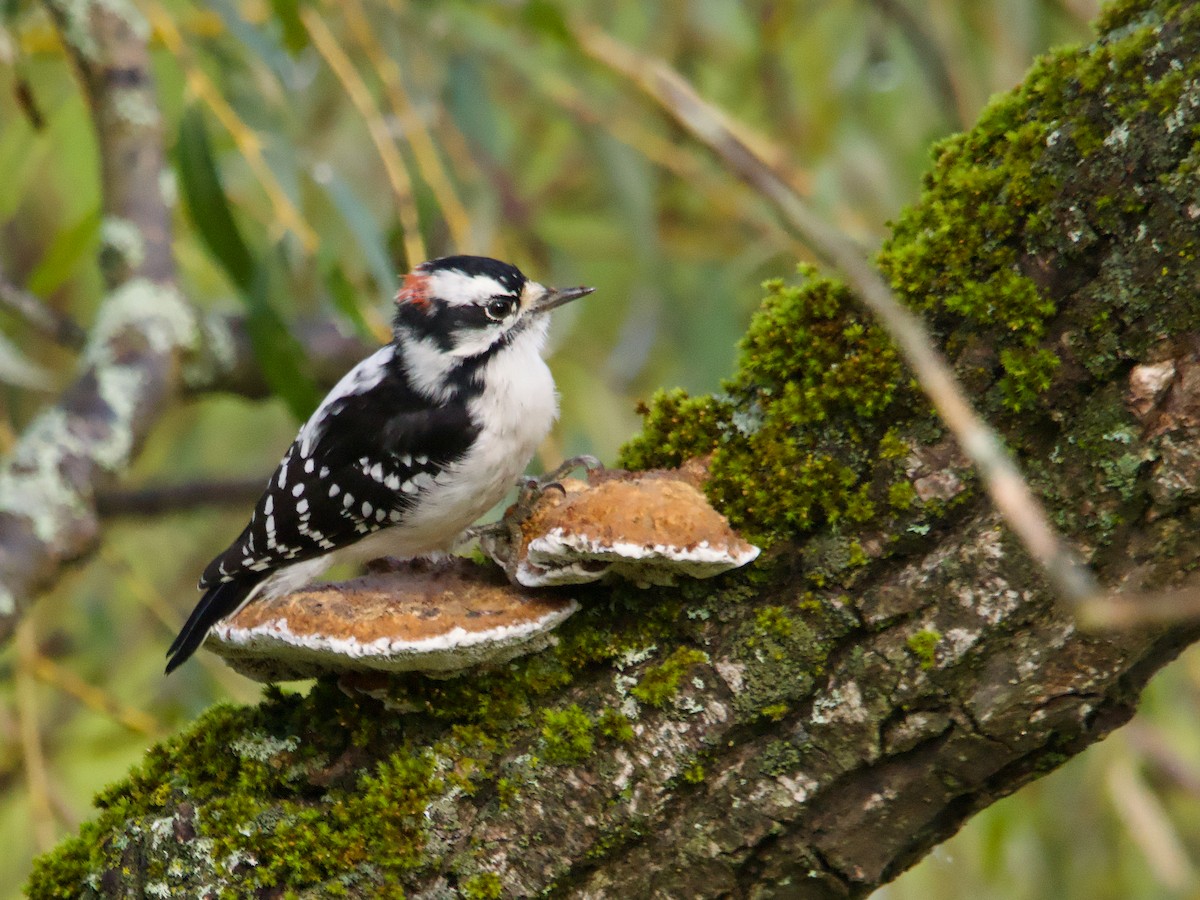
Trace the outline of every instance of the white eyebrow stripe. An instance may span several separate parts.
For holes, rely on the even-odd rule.
[[[496,295],[512,296],[512,291],[492,277],[484,275],[468,275],[458,270],[448,269],[433,272],[426,276],[428,280],[426,290],[428,296],[435,297],[450,305],[476,304]]]

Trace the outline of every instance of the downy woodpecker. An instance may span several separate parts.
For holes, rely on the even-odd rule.
[[[203,596],[168,651],[167,673],[186,661],[202,643],[210,627],[257,596],[277,596],[300,588],[334,563],[386,556],[409,558],[450,549],[462,531],[500,500],[522,472],[557,416],[557,396],[550,371],[541,357],[551,310],[591,292],[591,288],[552,289],[528,280],[517,268],[487,257],[453,256],[425,262],[405,278],[397,297],[392,340],[343,376],[300,430],[272,477],[240,536],[207,566],[198,584]]]

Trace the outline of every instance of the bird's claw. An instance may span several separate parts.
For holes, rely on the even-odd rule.
[[[551,490],[558,490],[564,497],[568,492],[560,480],[574,470],[583,467],[590,473],[604,470],[603,464],[594,456],[584,455],[568,459],[551,471],[540,476],[524,476],[520,479],[518,496],[499,521],[467,529],[460,538],[460,545],[477,539],[484,552],[502,565],[513,580],[517,556],[523,538],[522,527],[532,514],[543,494]]]

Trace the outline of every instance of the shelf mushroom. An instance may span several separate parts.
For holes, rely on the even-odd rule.
[[[342,583],[320,585],[279,598],[256,600],[212,629],[206,644],[239,673],[263,682],[308,678],[330,673],[415,672],[446,676],[485,663],[497,664],[546,647],[552,639],[550,632],[579,608],[576,601],[551,592],[530,593],[515,588],[497,574],[463,559],[453,558],[440,561],[398,563],[388,572],[371,574]]]
[[[483,551],[504,568],[514,583],[531,588],[591,582],[617,576],[643,586],[672,584],[680,577],[707,578],[752,562],[761,551],[741,538],[710,504],[695,482],[703,476],[702,470],[661,470],[633,473],[613,469],[590,473],[587,480],[563,479],[560,490],[545,489],[526,514],[508,514],[509,527],[494,529],[481,536]]]

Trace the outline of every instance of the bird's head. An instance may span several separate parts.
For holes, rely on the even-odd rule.
[[[408,345],[419,343],[425,350],[461,360],[476,359],[499,350],[525,335],[540,342],[548,323],[548,311],[593,292],[594,288],[578,287],[562,289],[549,288],[526,278],[516,267],[487,257],[451,256],[425,262],[406,276],[396,298],[395,334],[397,339]]]

